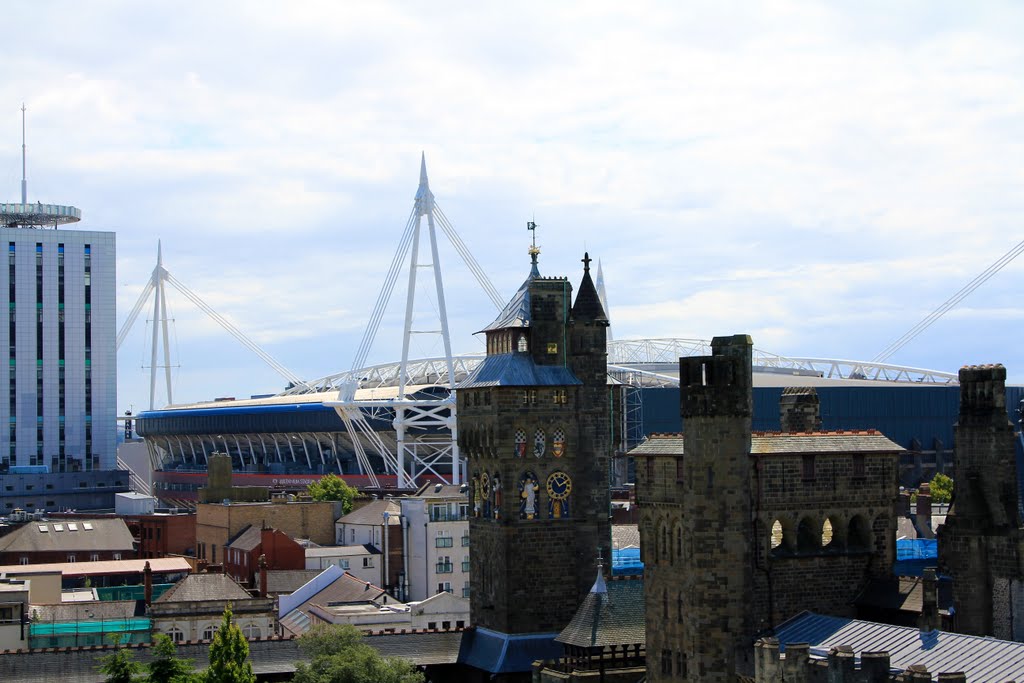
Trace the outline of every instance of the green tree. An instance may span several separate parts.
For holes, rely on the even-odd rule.
[[[360,631],[349,625],[318,625],[298,639],[300,648],[310,661],[298,663],[292,683],[422,683],[425,677],[411,665],[402,659],[382,657],[378,651],[362,642]]]
[[[930,483],[930,491],[933,502],[940,503],[950,503],[953,492],[953,480],[948,476],[941,473],[937,473]]]
[[[205,683],[255,683],[256,679],[249,661],[249,646],[239,627],[233,621],[230,603],[224,611],[221,625],[215,634],[210,645],[209,655],[210,665],[200,679]]]
[[[114,652],[100,658],[99,670],[105,677],[105,683],[134,683],[141,680],[142,665],[135,660],[133,652],[125,647],[120,647],[122,634],[114,634],[109,637],[115,648]]]
[[[333,474],[329,474],[324,476],[319,480],[308,485],[307,490],[314,501],[341,501],[343,514],[348,514],[352,510],[354,498],[357,494],[357,490],[349,485],[341,478]]]
[[[196,679],[193,660],[177,658],[176,644],[166,634],[157,634],[154,639],[154,644],[152,649],[153,659],[146,667],[148,671],[147,683],[190,683]]]

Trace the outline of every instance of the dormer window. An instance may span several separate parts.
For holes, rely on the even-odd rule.
[[[518,339],[517,348],[517,352],[524,353],[528,351],[528,345],[526,335],[521,333]]]

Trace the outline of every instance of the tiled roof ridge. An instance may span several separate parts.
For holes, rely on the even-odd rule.
[[[863,429],[806,431],[792,431],[786,432],[775,430],[757,430],[752,432],[752,436],[762,436],[766,437],[785,436],[834,436],[857,435],[862,436],[867,435],[874,436],[883,434],[879,430],[873,429]]]

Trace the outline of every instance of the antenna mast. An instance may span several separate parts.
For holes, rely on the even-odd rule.
[[[21,204],[27,204],[27,190],[26,167],[26,146],[25,142],[26,138],[25,133],[25,115],[26,109],[24,101],[21,108],[22,116],[22,166],[21,195]]]

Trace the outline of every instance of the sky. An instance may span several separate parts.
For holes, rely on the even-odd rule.
[[[529,220],[536,221],[541,273],[580,280],[584,250],[602,263],[615,339],[751,334],[758,349],[782,355],[869,360],[1024,239],[1024,6],[1014,2],[430,2],[39,2],[8,2],[0,54],[0,201],[16,201],[20,191],[20,105],[28,106],[28,200],[75,205],[83,211],[82,229],[116,231],[118,325],[124,320],[153,270],[160,240],[166,269],[295,374],[312,379],[350,368],[412,208],[423,153],[438,204],[503,297],[510,297],[528,274]],[[894,363],[949,372],[972,363],[1002,362],[1013,382],[1024,382],[1022,259],[1014,261],[889,360]],[[175,402],[277,392],[286,381],[173,290],[168,290]],[[497,312],[443,236],[439,245],[454,352],[482,352],[479,331]],[[119,410],[149,407],[149,306],[118,352]],[[403,269],[366,364],[400,359],[407,272]],[[416,321],[426,329],[437,305],[419,268]],[[436,335],[417,335],[410,355],[435,357],[443,351]]]

